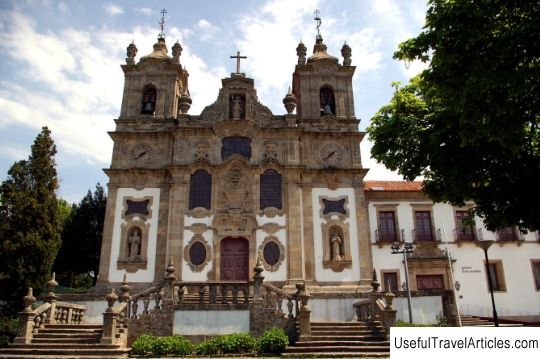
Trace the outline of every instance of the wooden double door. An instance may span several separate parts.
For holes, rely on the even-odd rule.
[[[249,265],[249,241],[246,239],[241,237],[237,238],[228,237],[221,240],[220,261],[220,276],[222,281],[248,281]]]

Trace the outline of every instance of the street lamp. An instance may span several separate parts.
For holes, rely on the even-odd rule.
[[[400,242],[396,241],[391,245],[392,254],[399,254],[403,253],[404,260],[405,274],[405,282],[407,293],[408,308],[409,316],[409,321],[412,325],[413,321],[412,310],[411,300],[410,287],[408,273],[407,254],[412,253],[414,249],[413,244],[409,242]]]
[[[497,328],[499,323],[495,305],[494,294],[492,282],[491,277],[491,270],[489,265],[488,252],[488,248],[495,242],[492,240],[483,240],[475,242],[477,246],[484,250],[486,266],[487,279],[490,292],[491,296],[494,323]]]

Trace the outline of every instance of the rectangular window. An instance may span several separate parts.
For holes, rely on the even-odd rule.
[[[415,226],[416,234],[414,240],[422,242],[427,242],[434,241],[433,231],[432,230],[431,217],[431,213],[428,211],[414,211],[415,219]]]
[[[535,285],[535,289],[538,291],[540,291],[540,260],[536,261],[533,261],[532,264],[532,272]]]
[[[456,240],[461,241],[470,241],[474,240],[474,237],[472,227],[469,222],[469,211],[455,211],[456,233]]]
[[[397,272],[383,272],[382,279],[383,277],[383,285],[381,289],[386,290],[388,285],[390,285],[390,288],[391,292],[395,292],[394,293],[398,291],[398,279]]]
[[[440,275],[416,275],[416,281],[417,289],[419,290],[440,289],[444,289],[444,277],[441,273]]]
[[[516,241],[521,239],[520,233],[517,227],[507,227],[502,229],[497,232],[497,239],[500,241]]]
[[[399,241],[398,239],[395,220],[395,215],[393,211],[381,211],[378,213],[379,215],[378,241],[382,242],[393,243],[391,242]]]
[[[490,261],[486,266],[487,280],[491,281],[493,291],[506,291],[502,261]],[[488,284],[488,291],[489,289],[489,282]]]

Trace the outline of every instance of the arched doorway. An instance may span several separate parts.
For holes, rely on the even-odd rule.
[[[236,280],[241,281],[248,281],[249,261],[249,243],[247,239],[241,237],[237,238],[228,237],[221,240],[220,261],[220,276],[222,281],[232,281]]]

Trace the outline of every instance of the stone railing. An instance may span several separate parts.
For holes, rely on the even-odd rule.
[[[33,288],[28,288],[27,294],[23,299],[25,307],[23,311],[19,313],[19,325],[18,334],[14,341],[16,343],[30,343],[32,338],[33,334],[37,333],[40,328],[44,328],[46,324],[78,324],[82,323],[86,307],[81,305],[58,301],[54,291],[58,284],[55,280],[55,273],[53,273],[51,280],[46,283],[49,291],[44,298],[44,303],[33,310],[32,305],[37,301],[33,294]]]
[[[239,304],[248,305],[250,294],[250,283],[242,281],[230,281],[184,282],[174,281],[173,297],[175,304],[188,304],[186,296],[191,295],[198,299],[198,304]]]
[[[299,305],[298,296],[295,292],[294,294],[288,293],[274,286],[269,283],[263,283],[264,290],[262,294],[263,303],[266,308],[271,308],[274,314],[278,316],[286,317],[291,318],[296,318],[296,315],[299,311]],[[283,308],[284,300],[286,303],[287,313],[284,312]]]
[[[366,293],[368,297],[353,304],[356,311],[358,321],[364,321],[368,323],[373,323],[378,320],[380,320],[383,326],[387,338],[389,338],[390,332],[390,327],[395,325],[396,321],[396,310],[393,309],[392,304],[395,295],[390,290],[390,284],[388,283],[386,292],[377,292],[380,285],[377,280],[376,271],[373,271],[372,288],[372,292]]]
[[[162,300],[163,296],[163,288],[155,287],[151,287],[141,292],[127,298],[128,303],[129,301],[127,317],[130,318],[137,318],[139,315],[139,308],[142,307],[142,314],[149,314],[149,308],[152,303],[153,305],[153,310],[161,309]],[[122,287],[128,283],[124,280]]]

